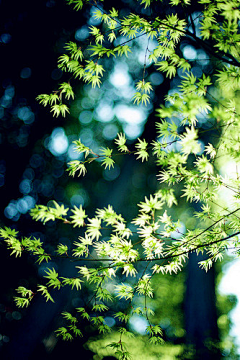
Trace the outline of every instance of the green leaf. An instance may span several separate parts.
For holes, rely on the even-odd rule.
[[[71,210],[73,214],[69,217],[74,220],[72,220],[73,227],[77,227],[75,226],[81,227],[85,225],[84,219],[88,217],[87,216],[85,213],[85,210],[82,209],[82,205],[81,204],[79,208],[75,206],[74,205],[74,209]]]
[[[56,253],[60,255],[64,255],[68,253],[68,247],[67,245],[59,244],[58,243]]]
[[[95,239],[95,237],[97,241],[101,235],[100,228],[101,230],[101,220],[97,218],[91,218],[93,219],[88,219],[87,230],[86,232],[89,236],[91,240]]]
[[[73,335],[72,335],[68,332],[67,328],[63,327],[61,327],[55,331],[57,337],[61,337],[64,340],[68,341],[72,341],[73,339]]]
[[[133,291],[132,287],[128,285],[123,284],[121,285],[117,285],[115,286],[116,290],[118,293],[117,297],[118,296],[121,300],[121,298],[125,298],[126,300],[134,298],[133,297]]]
[[[80,60],[81,62],[83,59],[83,54],[81,48],[77,46],[77,44],[71,41],[67,43],[65,47],[70,53],[71,54],[71,58],[78,61]],[[67,64],[67,57],[64,58],[65,55],[63,55],[63,59],[62,62],[66,62]],[[59,60],[61,58],[60,56]]]
[[[36,205],[35,208],[31,209],[30,214],[33,219],[37,221],[41,220],[44,224],[47,222],[51,220],[53,221],[57,219],[64,220],[65,222],[65,218],[69,209],[64,207],[64,204],[60,205],[55,201],[53,201],[55,208],[42,205]]]
[[[42,95],[38,95],[36,99],[38,101],[40,101],[38,102],[44,106],[47,106],[50,102],[50,95],[46,94],[40,94]]]
[[[143,163],[144,160],[148,160],[149,155],[147,151],[148,143],[144,140],[146,139],[140,140],[142,139],[138,139],[138,143],[134,146],[139,150],[134,153],[135,155],[139,155],[137,157],[137,159],[141,159]]]
[[[61,84],[59,88],[62,94],[63,93],[64,93],[67,100],[71,99],[70,98],[74,99],[74,93],[72,88],[70,84],[65,82]]]
[[[67,171],[69,171],[69,175],[74,177],[77,172],[79,172],[78,176],[85,175],[87,171],[85,166],[83,162],[76,160],[72,160],[74,161],[70,161],[68,164],[69,167],[68,167]]]
[[[56,116],[57,117],[61,115],[64,117],[65,117],[67,113],[70,113],[69,108],[68,109],[67,105],[60,103],[61,104],[56,104],[51,106],[51,110],[49,111],[53,112],[53,116]]]
[[[114,150],[107,148],[101,148],[100,150],[101,156],[104,156],[104,158],[101,162],[101,165],[105,167],[105,169],[108,168],[114,167],[114,163],[115,163],[113,159],[111,158],[112,154],[112,151]]]
[[[201,151],[199,150],[201,149],[200,144],[197,140],[198,136],[197,135],[197,130],[193,127],[189,128],[186,128],[186,132],[182,135],[180,136],[181,140],[182,150],[184,154],[188,154],[192,153],[196,154]]]
[[[138,206],[139,206],[142,212],[147,213],[148,213],[154,210],[160,210],[163,206],[164,203],[160,200],[159,199],[156,195],[154,198],[151,194],[150,197],[150,198],[145,197],[145,202],[141,202]]]
[[[0,236],[6,239],[9,238],[16,237],[18,235],[18,231],[17,231],[14,229],[9,228],[7,227],[3,227],[5,228],[0,228]]]
[[[43,285],[38,285],[38,289],[37,291],[41,293],[46,299],[46,301],[50,301],[49,300],[52,302],[54,302],[54,301],[52,297],[48,291],[47,287]]]
[[[82,143],[80,139],[78,140],[73,141],[74,146],[74,150],[80,153],[85,153],[85,157],[87,157],[88,156],[90,152],[90,148],[86,146]]]
[[[115,163],[113,159],[109,157],[106,157],[102,160],[101,165],[105,167],[105,169],[111,169],[111,167],[114,167],[114,163]]]
[[[120,134],[119,132],[117,140],[116,138],[115,141],[116,145],[117,144],[119,151],[124,152],[129,152],[128,147],[126,145],[126,139],[125,134],[121,133]]]
[[[133,103],[137,103],[137,105],[141,104],[148,105],[146,104],[150,103],[150,96],[148,94],[144,93],[136,92],[134,96],[133,97]]]
[[[20,308],[23,307],[27,307],[29,306],[32,299],[33,299],[34,293],[30,290],[29,290],[22,286],[20,286],[15,290],[22,296],[20,297],[14,297],[14,301],[16,302],[16,306]]]
[[[69,5],[73,4],[74,5],[74,9],[77,11],[82,9],[84,2],[84,0],[66,0]]]
[[[49,269],[44,272],[48,275],[44,275],[45,278],[49,280],[47,284],[47,285],[52,287],[55,288],[60,289],[60,288],[62,285],[59,279],[58,278],[58,274],[54,268],[50,269]]]
[[[81,288],[81,284],[83,281],[78,278],[67,278],[61,277],[62,280],[63,278],[62,283],[64,285],[70,285],[73,290],[74,287],[78,290],[82,289]]]

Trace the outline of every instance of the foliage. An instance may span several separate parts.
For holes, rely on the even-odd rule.
[[[69,247],[59,243],[54,253],[48,253],[39,238],[19,238],[17,232],[8,228],[0,228],[0,234],[12,255],[21,256],[24,251],[36,257],[37,263],[48,262],[54,256],[62,257],[83,264],[76,267],[76,275],[71,278],[60,276],[54,268],[49,267],[45,274],[45,285],[39,285],[35,293],[21,286],[16,291],[22,296],[14,298],[19,307],[28,306],[35,295],[40,292],[47,300],[55,301],[50,294],[51,288],[58,289],[68,285],[79,292],[84,284],[91,284],[94,294],[85,307],[76,309],[77,317],[69,313],[62,313],[67,325],[57,329],[57,335],[68,341],[82,335],[79,327],[82,319],[86,319],[102,334],[107,333],[112,329],[106,324],[104,315],[117,298],[127,301],[127,312],[115,312],[115,318],[124,326],[133,313],[141,314],[148,322],[147,331],[151,344],[162,343],[162,330],[154,321],[153,314],[147,303],[153,296],[152,278],[156,273],[171,274],[180,272],[191,252],[208,254],[206,260],[200,262],[199,266],[207,271],[217,260],[221,260],[227,248],[232,250],[237,257],[240,253],[239,228],[239,215],[240,183],[238,171],[232,176],[225,176],[218,170],[224,161],[232,161],[239,166],[239,110],[238,93],[240,78],[240,64],[238,23],[240,19],[239,3],[235,0],[227,4],[220,0],[213,1],[199,0],[198,5],[201,11],[193,20],[191,15],[184,17],[181,6],[186,10],[191,2],[174,0],[169,2],[173,12],[155,17],[130,13],[121,19],[116,8],[106,12],[94,1],[95,18],[102,21],[100,26],[90,26],[91,41],[88,45],[69,41],[65,48],[67,53],[58,58],[58,67],[69,76],[69,80],[60,84],[58,89],[52,93],[39,95],[37,99],[44,106],[49,106],[53,116],[65,116],[70,112],[69,104],[75,97],[72,83],[75,78],[93,87],[100,87],[107,70],[102,59],[113,57],[127,57],[131,51],[131,44],[140,37],[145,37],[154,43],[153,51],[146,47],[142,78],[136,82],[136,90],[132,100],[135,105],[148,105],[154,97],[154,86],[147,77],[146,67],[148,62],[169,79],[180,77],[178,90],[167,95],[164,103],[157,108],[156,134],[153,134],[151,143],[139,138],[133,148],[124,134],[120,132],[115,141],[117,148],[102,147],[97,150],[84,145],[80,139],[74,142],[76,152],[83,155],[81,160],[74,160],[69,163],[68,171],[71,176],[84,176],[90,163],[99,162],[106,170],[114,167],[117,156],[132,155],[142,162],[151,160],[155,162],[158,169],[159,188],[138,204],[139,211],[137,217],[128,224],[121,214],[117,214],[111,206],[96,210],[93,217],[88,216],[82,206],[70,210],[54,200],[53,206],[37,205],[31,212],[32,219],[43,222],[60,221],[67,225],[81,228],[83,235]],[[212,67],[202,67],[202,75],[197,78],[194,74],[192,65],[181,53],[181,44],[187,38],[195,42],[216,64]],[[180,220],[172,217],[171,209],[178,206],[176,190],[180,188],[186,203],[198,204],[198,211],[194,213],[196,226],[185,224],[186,228],[182,233]],[[124,327],[119,327],[120,340],[109,345],[120,359],[129,359],[130,355],[122,339],[123,334],[129,335]],[[158,1],[143,0],[137,4],[142,9],[154,8]],[[77,10],[83,9],[84,1],[67,0]],[[135,297],[144,298],[144,305],[140,310],[133,305]],[[222,197],[222,189],[227,189],[232,193],[226,203]],[[127,281],[117,285],[114,279],[121,273]],[[206,136],[213,141],[205,144]],[[145,263],[144,269],[138,266]]]
[[[160,355],[162,359],[167,360],[171,360],[178,359],[182,355],[183,349],[183,345],[174,345],[166,344],[163,346],[162,344],[154,345],[149,345],[144,337],[138,336],[131,338],[125,335],[123,338],[127,348],[131,349],[131,354],[133,359],[139,358],[140,359],[145,359],[147,358],[152,360],[159,359]],[[97,354],[99,359],[104,359],[105,356],[115,356],[114,348],[113,344],[117,344],[119,340],[119,333],[115,332],[107,336],[109,337],[101,340],[101,338],[90,341],[86,344],[90,350]],[[107,346],[109,342],[112,343],[112,347]]]

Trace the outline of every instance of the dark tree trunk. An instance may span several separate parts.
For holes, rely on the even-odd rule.
[[[196,352],[194,359],[214,360],[221,359],[221,354],[217,346],[219,341],[219,337],[217,323],[216,298],[215,289],[215,275],[214,268],[210,269],[207,273],[203,270],[199,268],[198,262],[204,259],[203,255],[196,255],[195,253],[190,255],[187,269],[188,273],[186,283],[187,287],[185,301],[185,314],[186,342],[194,347]]]

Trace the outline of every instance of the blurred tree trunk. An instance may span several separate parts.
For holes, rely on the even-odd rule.
[[[221,358],[221,353],[217,346],[219,338],[217,323],[216,298],[215,289],[215,275],[214,268],[210,269],[207,273],[203,270],[199,268],[198,262],[204,260],[204,256],[200,254],[198,256],[195,254],[190,254],[187,270],[185,302],[185,319],[186,339],[186,343],[193,346],[196,351],[195,359],[213,360]]]

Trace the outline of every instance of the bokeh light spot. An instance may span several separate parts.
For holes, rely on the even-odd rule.
[[[109,169],[105,169],[103,172],[103,176],[105,180],[109,181],[113,181],[114,180],[118,177],[120,173],[120,169],[119,166],[115,165],[114,168]]]
[[[156,86],[157,86],[163,83],[164,79],[164,78],[161,73],[159,73],[155,72],[151,74],[149,78],[151,83]]]
[[[103,130],[103,134],[104,138],[108,140],[112,140],[116,137],[118,132],[118,128],[117,126],[113,124],[108,124],[110,125],[106,125]]]
[[[186,45],[183,49],[183,55],[185,59],[191,60],[195,60],[197,57],[197,52],[195,48],[194,47],[190,45]]]
[[[30,68],[28,67],[26,67],[22,69],[20,73],[20,77],[23,79],[27,79],[31,76],[32,72]]]
[[[114,70],[112,74],[110,76],[110,80],[109,78],[110,83],[116,87],[117,88],[121,87],[125,87],[129,85],[131,80],[131,78],[128,72],[128,68],[127,65],[123,64],[120,63]]]
[[[54,69],[51,74],[51,78],[54,80],[59,80],[62,76],[62,71],[59,69]]]
[[[146,319],[142,317],[135,315],[134,315],[130,318],[129,322],[130,324],[130,328],[134,331],[142,335],[144,335],[146,331],[146,329],[148,325],[148,323]]]
[[[63,154],[67,151],[69,144],[67,136],[66,137],[64,129],[59,127],[54,129],[51,135],[49,145],[48,144],[49,149],[53,155],[58,156]]]
[[[126,122],[130,124],[139,124],[143,123],[146,119],[146,112],[141,109],[140,107],[136,107],[124,105],[117,105],[115,108],[115,112],[118,119]]]
[[[87,27],[88,26],[84,26],[82,27],[75,32],[75,39],[79,41],[82,41],[86,39],[89,35],[89,31]]]
[[[101,121],[103,122],[107,122],[112,120],[114,115],[114,112],[112,106],[110,104],[103,102],[102,101],[96,109],[96,118]]]
[[[89,124],[92,120],[92,112],[87,110],[85,110],[81,112],[79,116],[79,119],[82,124]]]
[[[26,194],[30,193],[32,189],[32,182],[30,180],[26,179],[25,179],[23,180],[22,180],[19,186],[19,189],[21,193]]]
[[[30,124],[35,120],[35,116],[34,114],[29,107],[25,106],[24,107],[20,107],[18,110],[18,118],[22,120],[26,124]]]
[[[0,42],[5,43],[6,44],[10,42],[12,37],[11,36],[10,34],[6,33],[5,33],[1,35],[0,38]]]

